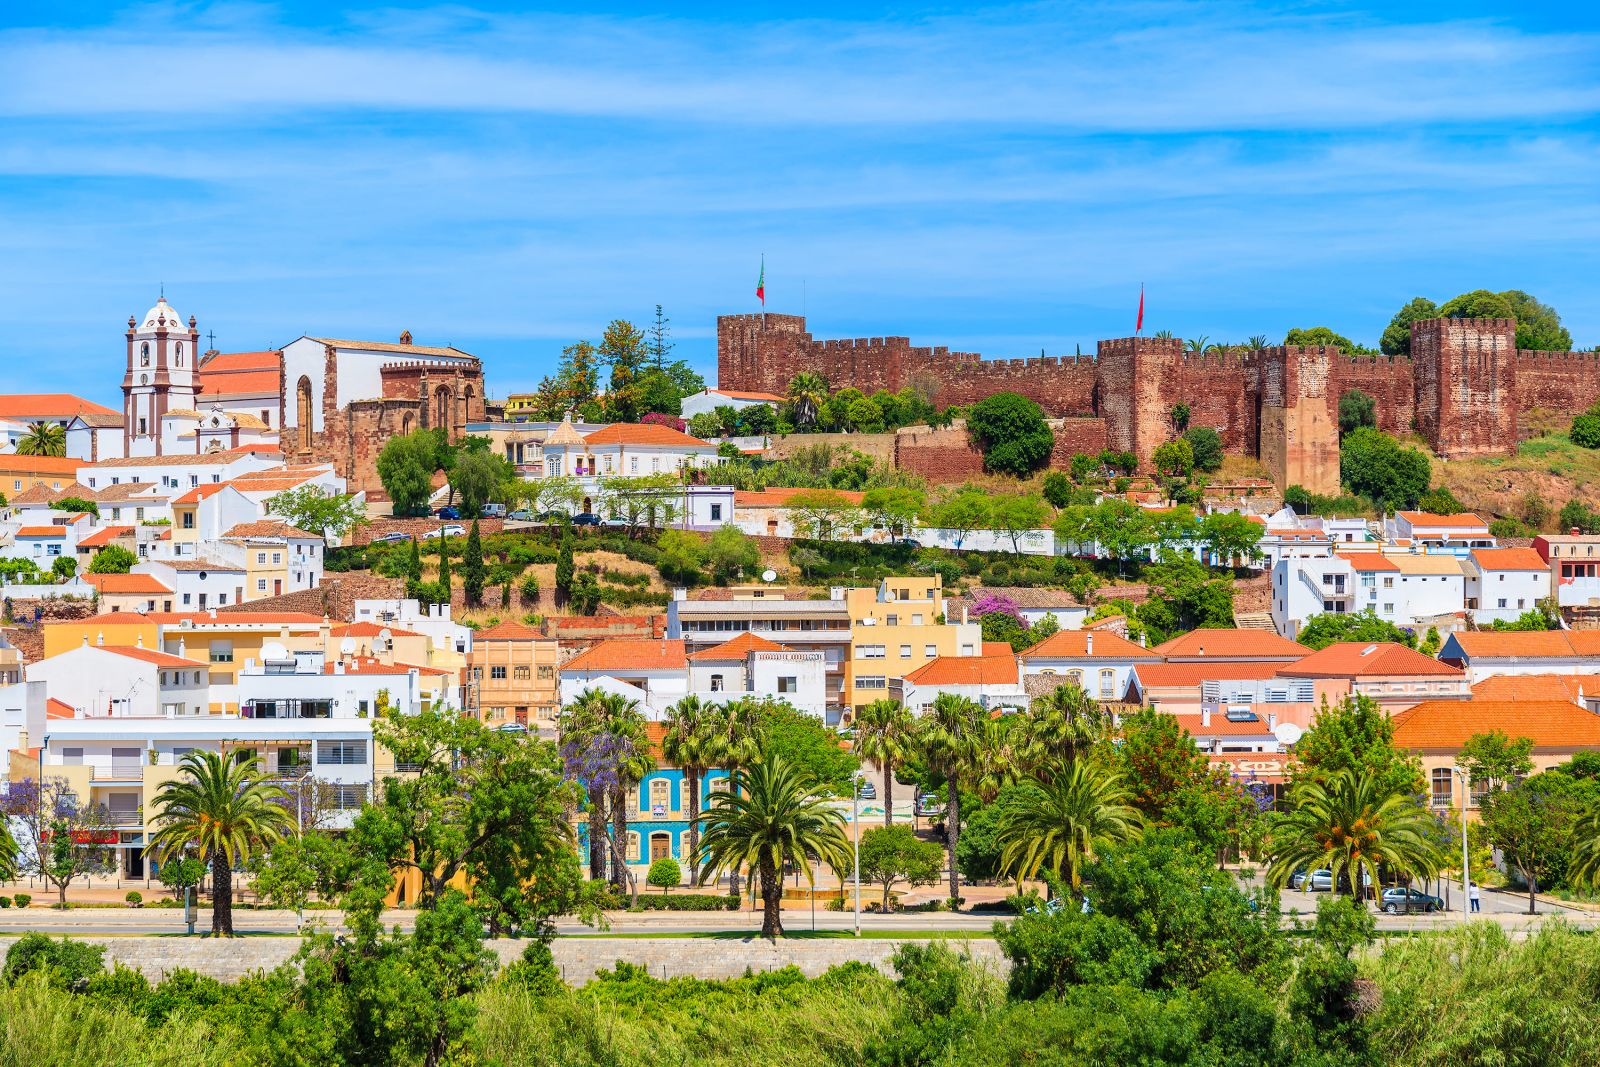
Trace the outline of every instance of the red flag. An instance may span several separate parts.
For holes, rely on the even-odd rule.
[[[761,260],[760,272],[756,289],[756,294],[764,308],[764,254]]]
[[[1138,312],[1136,324],[1136,332],[1142,332],[1142,326],[1144,310],[1144,289],[1141,284]]]

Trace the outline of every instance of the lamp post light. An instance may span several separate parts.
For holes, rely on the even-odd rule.
[[[1462,906],[1464,915],[1470,915],[1469,849],[1467,831],[1467,807],[1470,797],[1470,775],[1468,769],[1458,766],[1451,766],[1453,774],[1460,777],[1462,788],[1460,819],[1462,839],[1462,887],[1463,891]]]
[[[852,774],[852,820],[854,860],[853,869],[854,897],[854,936],[859,938],[861,931],[860,856],[859,800],[862,772],[858,770]]]

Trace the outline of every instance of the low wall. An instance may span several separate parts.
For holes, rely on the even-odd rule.
[[[552,943],[553,956],[566,981],[577,986],[586,983],[599,969],[612,967],[620,960],[645,968],[655,977],[691,976],[712,979],[736,978],[748,970],[767,971],[794,965],[811,978],[848,961],[862,961],[890,974],[889,960],[902,941],[884,938],[804,940],[768,942],[759,938],[730,936],[713,938],[658,938],[562,937]],[[236,980],[256,970],[270,969],[291,959],[301,946],[299,937],[249,937],[221,940],[173,937],[84,937],[78,939],[105,945],[107,964],[117,963],[139,970],[153,981],[180,967],[223,980]],[[952,947],[964,945],[973,956],[1003,972],[1007,966],[994,940],[983,939],[952,943]],[[518,958],[528,942],[502,939],[486,942],[504,964]],[[0,937],[0,955],[9,949],[17,937]]]

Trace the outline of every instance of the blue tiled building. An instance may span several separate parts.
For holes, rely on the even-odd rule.
[[[687,880],[689,855],[689,818],[687,785],[683,772],[676,768],[658,768],[650,773],[630,793],[628,805],[628,839],[624,849],[629,867],[642,883],[651,862],[665,856],[679,861]],[[729,773],[721,769],[708,771],[699,782],[701,813],[707,809],[715,792],[728,789]],[[585,814],[579,813],[577,828],[580,850],[586,857],[588,846],[588,820]]]

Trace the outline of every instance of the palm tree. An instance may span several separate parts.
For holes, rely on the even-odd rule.
[[[825,378],[813,372],[804,371],[795,375],[790,382],[787,395],[796,425],[803,428],[815,425],[821,408],[829,398],[829,384]]]
[[[1572,860],[1572,878],[1575,883],[1593,886],[1600,881],[1600,806],[1588,812],[1574,827],[1573,838],[1575,845]]]
[[[1052,692],[1034,699],[1017,727],[1015,758],[1019,766],[1037,776],[1047,768],[1065,766],[1082,757],[1095,745],[1111,737],[1113,717],[1077,685],[1066,682]]]
[[[950,899],[959,898],[960,880],[956,859],[960,825],[960,790],[962,785],[977,786],[984,775],[996,773],[998,748],[995,743],[996,728],[988,712],[973,700],[950,693],[941,693],[936,699],[929,714],[920,720],[917,738],[918,747],[931,769],[947,781],[946,840]]]
[[[1155,332],[1152,336],[1154,338],[1167,340],[1174,339],[1174,335],[1170,329],[1164,329]]]
[[[157,828],[145,850],[153,852],[159,864],[192,848],[200,861],[211,863],[213,909],[212,934],[232,936],[232,871],[257,851],[269,847],[293,830],[294,820],[285,803],[286,793],[278,786],[269,784],[257,756],[230,759],[220,753],[193,751],[183,757],[179,776],[165,783],[155,799]]]
[[[721,710],[690,695],[677,702],[668,712],[662,746],[663,758],[681,770],[687,795],[687,810],[689,825],[689,866],[691,883],[698,883],[697,854],[699,842],[698,824],[701,782],[707,771],[718,764],[715,758],[721,736]]]
[[[1034,778],[1025,794],[1027,802],[1005,811],[996,837],[1002,849],[1000,870],[1015,874],[1018,882],[1035,876],[1043,866],[1064,880],[1075,896],[1081,896],[1082,866],[1106,846],[1127,841],[1140,834],[1143,816],[1130,803],[1132,795],[1120,776],[1095,760],[1081,758],[1073,760],[1048,779]]]
[[[771,939],[781,936],[781,874],[785,863],[793,863],[814,886],[813,857],[838,872],[850,868],[850,845],[843,815],[822,795],[811,781],[790,768],[781,757],[771,753],[754,766],[734,772],[734,790],[717,794],[700,820],[704,825],[697,861],[703,864],[700,877],[702,883],[717,870],[750,866],[758,875],[763,903],[762,936]]]
[[[1387,789],[1379,777],[1369,771],[1343,770],[1324,783],[1306,780],[1290,794],[1295,806],[1273,833],[1272,846],[1274,857],[1267,876],[1280,886],[1299,869],[1329,868],[1336,892],[1347,886],[1353,897],[1365,895],[1357,889],[1364,873],[1371,887],[1379,886],[1380,868],[1387,868],[1407,877],[1433,877],[1446,861],[1434,839],[1435,822],[1412,795]]]
[[[1201,335],[1200,337],[1187,340],[1185,345],[1186,349],[1191,352],[1200,353],[1205,351],[1209,339],[1207,335]]]
[[[28,429],[16,442],[15,452],[20,455],[48,457],[64,457],[66,453],[66,443],[65,428],[58,423],[35,422],[30,425]]]
[[[856,754],[877,764],[882,769],[883,781],[884,822],[886,826],[892,825],[894,768],[912,753],[915,725],[912,715],[900,702],[892,699],[884,699],[869,703],[858,712],[854,721]]]
[[[1266,335],[1252,335],[1248,338],[1247,347],[1253,351],[1259,351],[1269,346],[1269,341]]]

